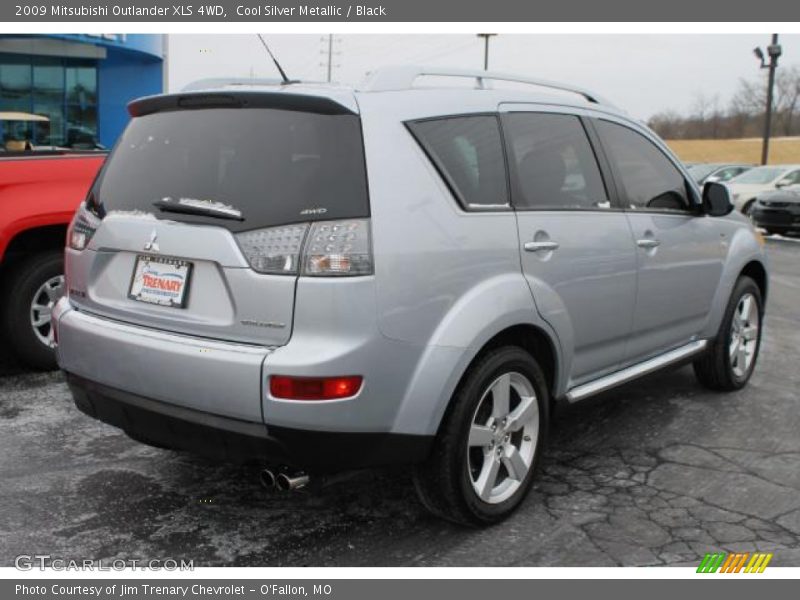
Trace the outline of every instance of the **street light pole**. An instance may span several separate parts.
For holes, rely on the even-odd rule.
[[[488,33],[480,33],[476,36],[484,39],[484,70],[488,70],[489,60],[489,42],[490,38],[495,36],[498,34]]]
[[[766,107],[761,162],[762,165],[767,165],[769,154],[769,143],[771,135],[771,122],[772,118],[775,72],[778,65],[778,59],[781,55],[782,49],[778,42],[778,34],[772,34],[772,39],[771,43],[767,48],[767,53],[770,59],[769,64],[766,63],[764,54],[760,47],[753,50],[756,56],[761,62],[761,68],[765,68],[769,69],[768,78]]]

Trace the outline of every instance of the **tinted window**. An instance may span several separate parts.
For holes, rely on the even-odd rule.
[[[415,122],[407,125],[436,166],[456,197],[463,206],[498,205],[508,204],[505,165],[498,122],[496,116],[457,117]]]
[[[579,209],[606,208],[610,206],[598,165],[582,124],[577,116],[543,113],[516,113],[504,116],[504,131],[509,144],[514,176],[514,206],[525,208],[558,209]]]
[[[749,170],[736,178],[735,183],[754,184],[767,184],[772,182],[782,176],[785,172],[785,168],[779,167],[758,167]]]
[[[116,210],[138,210],[152,213],[161,218],[224,226],[235,232],[300,221],[369,216],[369,212],[361,131],[359,117],[352,115],[327,115],[305,112],[259,108],[218,108],[162,112],[134,118],[121,137],[93,191],[100,213]],[[166,198],[176,201],[182,198],[209,200],[232,206],[242,212],[244,222],[159,211],[153,203]]]
[[[785,178],[784,179],[791,184],[795,184],[800,183],[800,170],[798,170],[791,173],[787,174]]]
[[[629,128],[600,119],[597,123],[598,132],[621,181],[625,198],[624,204],[632,209],[678,211],[689,210],[686,183],[680,171],[655,144],[640,134]]]

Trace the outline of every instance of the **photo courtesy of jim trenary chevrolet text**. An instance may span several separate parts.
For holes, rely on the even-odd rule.
[[[800,573],[800,32],[800,3],[707,0],[703,2],[399,0],[348,2],[141,0],[14,1],[0,5],[0,597],[22,599],[263,598],[348,600],[552,594],[671,598],[723,586],[719,593],[752,597],[758,584],[784,596]]]

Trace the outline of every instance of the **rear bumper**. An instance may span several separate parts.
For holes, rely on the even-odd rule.
[[[315,472],[333,472],[358,468],[420,462],[427,457],[433,440],[432,436],[424,436],[386,433],[351,433],[312,431],[270,426],[218,415],[162,402],[120,390],[68,373],[67,380],[77,408],[93,418],[122,429],[132,437],[151,444],[189,452],[226,462],[288,465]]]

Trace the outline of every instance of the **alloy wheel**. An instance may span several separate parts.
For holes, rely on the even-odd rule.
[[[747,293],[742,296],[738,302],[732,318],[729,350],[730,361],[733,372],[737,377],[742,378],[748,373],[753,363],[758,342],[760,323],[760,317],[758,303],[753,294]]]
[[[30,324],[38,340],[44,345],[50,347],[54,345],[52,322],[52,309],[64,293],[64,275],[58,275],[47,280],[39,287],[33,296],[30,308]]]
[[[467,467],[473,490],[482,501],[491,504],[497,504],[510,498],[524,482],[532,466],[538,440],[540,415],[537,398],[532,384],[528,378],[517,372],[509,372],[497,377],[483,393],[473,416],[469,434],[467,458]]]

